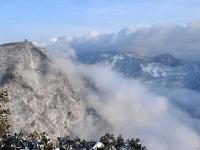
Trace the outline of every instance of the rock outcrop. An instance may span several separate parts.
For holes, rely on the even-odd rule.
[[[40,132],[46,131],[49,135],[58,136],[62,136],[68,134],[68,130],[71,122],[72,122],[78,118],[81,111],[82,105],[80,101],[79,94],[75,88],[71,84],[67,76],[63,72],[51,68],[52,62],[45,53],[45,49],[38,47],[26,40],[23,42],[11,43],[0,45],[0,86],[9,88],[12,100],[11,99],[10,109],[12,114],[10,119],[14,125],[13,128],[16,132],[22,130],[26,132],[31,132],[35,131]]]

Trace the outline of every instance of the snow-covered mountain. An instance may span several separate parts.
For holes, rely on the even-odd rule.
[[[175,57],[170,54],[163,54],[152,57],[141,56],[133,54],[127,53],[104,52],[89,52],[87,53],[83,53],[78,55],[78,59],[82,62],[87,64],[100,65],[109,68],[118,72],[129,78],[135,78],[150,82],[157,83],[163,86],[174,86],[174,85],[188,88],[194,90],[200,91],[200,66],[193,62],[189,62],[181,60]]]
[[[45,53],[45,49],[40,48],[34,45],[28,41],[23,41],[25,42],[11,43],[0,45],[0,86],[3,87],[9,88],[11,99],[10,109],[12,114],[11,119],[14,125],[13,127],[16,132],[22,130],[26,132],[31,132],[36,131],[41,132],[46,131],[50,135],[59,136],[67,133],[71,122],[72,122],[78,118],[82,107],[77,89],[73,85],[65,74],[59,70],[52,67],[52,62]]]
[[[199,126],[200,110],[199,112],[200,81],[199,64],[178,59],[169,54],[164,54],[153,57],[140,56],[134,53],[111,52],[86,52],[78,53],[68,64],[60,62],[60,57],[58,62],[46,55],[45,49],[36,46],[30,42],[26,41],[17,43],[11,43],[0,45],[0,86],[9,88],[11,99],[10,107],[11,113],[10,119],[13,124],[13,129],[16,131],[22,130],[26,132],[31,132],[35,130],[39,132],[45,131],[51,136],[73,135],[81,138],[94,139],[106,132],[130,136],[135,135],[142,138],[147,142],[147,147],[153,147],[150,139],[155,138],[156,144],[161,138],[161,143],[172,149],[173,145],[177,145],[176,139],[180,139],[180,143],[185,143],[185,145],[174,149],[183,149],[182,147],[193,145],[190,141],[186,141],[182,139],[183,133],[192,133],[192,137],[198,142],[196,130],[200,131]],[[179,134],[173,131],[183,127]],[[131,80],[123,77],[133,78],[139,80]],[[121,75],[115,73],[109,69],[119,72]],[[171,145],[167,146],[169,142],[176,143]],[[169,133],[174,138],[168,138]],[[150,138],[144,138],[147,136],[151,135]],[[76,60],[82,62],[80,65]],[[178,105],[181,109],[176,109]]]

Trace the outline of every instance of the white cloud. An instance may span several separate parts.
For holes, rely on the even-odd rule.
[[[58,40],[58,38],[54,37],[55,38],[50,38],[49,41],[53,43],[56,43]]]
[[[90,68],[83,65],[76,66],[70,65],[70,68],[76,68],[75,70],[84,77],[80,86],[82,87],[81,92],[82,96],[81,98],[87,106],[95,110],[101,118],[99,120],[90,115],[85,112],[76,123],[71,126],[71,131],[82,138],[91,138],[98,137],[107,131],[113,132],[116,134],[122,134],[127,137],[137,137],[141,138],[143,143],[150,149],[157,150],[175,150],[179,149],[184,150],[194,150],[200,147],[199,126],[199,120],[196,120],[178,108],[173,104],[175,103],[193,111],[198,114],[199,112],[197,107],[199,103],[198,101],[199,93],[183,89],[175,90],[158,89],[155,87],[148,87],[140,82],[133,80],[126,79],[119,75],[103,68]],[[98,34],[95,32],[86,36],[60,37],[58,41],[50,46],[62,56],[70,54],[69,50],[73,51],[73,57],[77,52],[92,51],[133,51],[142,55],[152,56],[163,53],[170,53],[178,57],[192,59],[200,57],[200,24],[197,22],[193,22],[187,26],[169,25],[142,26],[136,29],[136,28],[131,27],[123,29],[116,33],[112,34]]]
[[[34,41],[33,44],[37,46],[42,47],[46,46],[46,44],[44,43],[39,43]]]
[[[88,37],[92,37],[90,38],[96,37],[100,35],[100,33],[94,30],[92,31],[88,34]]]
[[[60,42],[64,45],[66,44],[72,47],[76,52],[83,51],[112,51],[110,50],[119,51],[134,51],[142,55],[146,55],[151,56],[156,55],[162,53],[169,53],[173,54],[178,57],[189,58],[198,58],[200,55],[200,25],[198,21],[190,23],[186,26],[172,25],[166,24],[162,24],[151,26],[151,27],[147,25],[145,26],[140,25],[139,27],[133,27],[125,28],[116,33],[112,34],[97,34],[96,32],[92,32],[91,36],[86,36],[71,38],[71,40]]]
[[[82,138],[90,139],[96,137],[98,137],[106,132],[111,132],[116,135],[121,134],[127,137],[137,137],[141,138],[143,143],[150,149],[157,150],[173,150],[182,149],[180,150],[196,149],[199,145],[200,138],[193,126],[193,119],[185,113],[169,103],[168,99],[166,97],[153,93],[141,83],[135,80],[126,79],[115,73],[104,68],[90,68],[82,66],[78,68],[82,71],[81,72],[94,86],[96,90],[92,91],[86,91],[84,99],[86,104],[89,108],[93,108],[102,118],[102,120],[97,120],[92,116],[88,115],[80,117],[80,120],[73,124],[71,129],[74,133]]]

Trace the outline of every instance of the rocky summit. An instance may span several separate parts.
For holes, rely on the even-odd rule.
[[[58,136],[62,136],[69,133],[69,129],[70,123],[77,119],[81,111],[82,106],[80,101],[79,95],[77,91],[71,84],[67,76],[62,72],[58,70],[52,68],[52,60],[49,59],[45,52],[45,49],[37,47],[32,43],[26,40],[23,42],[11,43],[0,45],[0,86],[8,88],[10,92],[11,99],[12,99],[9,106],[12,114],[10,120],[14,124],[13,128],[16,133],[22,130],[29,133],[34,131],[41,132],[46,131],[49,135]]]

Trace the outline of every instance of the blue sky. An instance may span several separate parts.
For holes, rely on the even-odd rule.
[[[93,30],[105,33],[110,32],[115,32],[125,27],[129,26],[146,25],[146,24],[151,25],[159,23],[165,23],[185,25],[192,21],[200,20],[200,0],[0,0],[0,43],[4,42],[22,40],[26,37],[32,40],[40,41],[53,37],[61,35],[78,34],[84,34]]]

